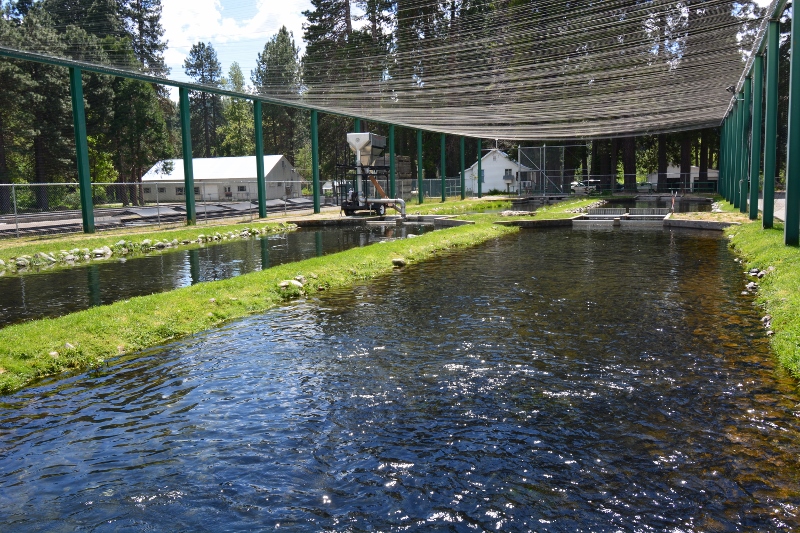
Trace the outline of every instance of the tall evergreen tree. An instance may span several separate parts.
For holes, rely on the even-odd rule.
[[[222,139],[222,153],[227,156],[242,156],[254,154],[254,129],[253,108],[250,100],[230,97],[223,99],[223,114],[226,122],[220,129],[220,135]],[[238,92],[246,92],[244,76],[237,62],[233,62],[229,70],[228,79],[226,83],[226,88]]]
[[[218,129],[223,123],[221,100],[219,96],[212,93],[192,91],[190,95],[190,108],[193,120],[192,129],[192,141],[194,152],[197,156],[210,157],[218,155]],[[184,71],[198,83],[212,87],[219,87],[221,83],[222,71],[215,51],[212,45],[200,42],[192,46],[188,56],[184,62]]]
[[[257,93],[271,96],[296,95],[300,90],[300,73],[299,50],[293,39],[293,34],[283,26],[265,45],[263,52],[259,53],[255,69],[250,74]],[[284,154],[293,164],[295,156],[298,112],[293,108],[275,105],[263,105],[265,140],[265,146],[270,152]]]
[[[119,171],[119,181],[131,185],[122,188],[120,199],[124,205],[140,205],[142,198],[140,183],[142,176],[150,166],[159,160],[171,157],[173,152],[166,125],[156,91],[151,84],[129,79],[117,78],[115,82],[115,110],[112,135],[117,147],[117,159],[116,164]]]
[[[134,54],[148,72],[158,76],[165,76],[169,74],[169,70],[164,61],[164,52],[167,47],[167,42],[163,41],[164,29],[161,23],[161,15],[162,9],[161,0],[120,0],[120,8],[126,30],[131,39]]]

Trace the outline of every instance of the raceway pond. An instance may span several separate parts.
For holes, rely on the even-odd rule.
[[[562,229],[520,234],[411,267],[349,290],[324,293],[113,364],[90,374],[42,382],[0,402],[0,528],[4,531],[242,531],[274,529],[293,531],[797,531],[800,527],[800,412],[796,384],[776,371],[752,296],[740,295],[745,279],[720,233]]]
[[[137,296],[167,291],[201,282],[228,278],[282,264],[337,252],[386,240],[422,234],[433,229],[430,225],[386,225],[353,226],[319,229],[300,229],[287,233],[199,246],[194,248],[157,252],[125,260],[116,259],[62,269],[0,277],[0,327],[27,320],[48,317],[55,317]]]

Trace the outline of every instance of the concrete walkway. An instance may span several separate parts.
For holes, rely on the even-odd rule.
[[[774,198],[774,218],[780,220],[781,222],[785,221],[785,199],[781,198]],[[759,210],[763,212],[763,199],[759,199],[758,202]]]

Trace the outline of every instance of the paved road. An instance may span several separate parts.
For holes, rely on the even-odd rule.
[[[776,198],[774,201],[774,218],[781,221],[785,221],[785,199],[781,198]],[[763,199],[759,199],[758,202],[759,206],[759,210],[763,210]]]

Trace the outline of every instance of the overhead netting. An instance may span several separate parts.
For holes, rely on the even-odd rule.
[[[601,137],[675,131],[716,126],[724,116],[732,96],[726,89],[739,83],[755,35],[765,23],[757,12],[730,1],[607,0],[546,1],[406,0],[371,0],[361,3],[367,10],[357,30],[334,19],[308,22],[316,33],[314,43],[309,42],[301,68],[288,77],[283,65],[268,66],[259,86],[252,90],[276,102],[299,105],[389,123],[466,136],[527,140]],[[43,37],[18,38],[5,31],[0,32],[0,50],[75,59],[89,65],[100,65],[158,76],[158,72],[79,42],[53,50]],[[79,27],[100,22],[88,18],[74,21]]]

